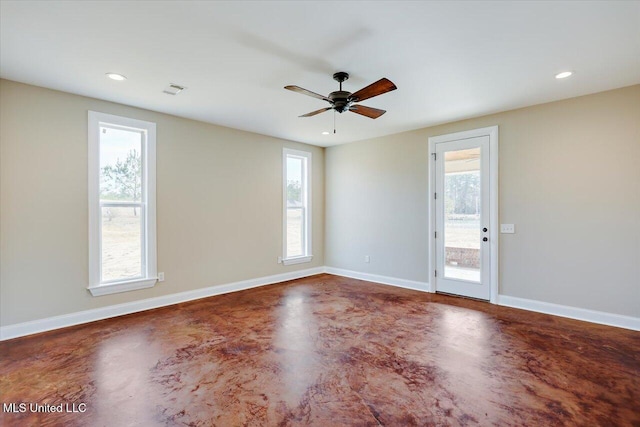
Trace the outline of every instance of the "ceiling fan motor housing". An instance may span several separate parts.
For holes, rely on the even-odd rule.
[[[351,93],[347,91],[335,91],[330,93],[328,97],[333,105],[335,110],[340,113],[347,111],[352,103],[349,99]]]

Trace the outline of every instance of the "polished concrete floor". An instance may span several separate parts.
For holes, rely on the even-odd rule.
[[[466,299],[423,293],[329,275],[318,276],[201,300],[0,343],[0,394],[2,403],[26,403],[26,412],[0,412],[0,425],[129,426],[180,425],[256,426],[303,425],[330,426],[490,425],[507,426],[636,426],[640,425],[640,333],[497,306]],[[29,403],[57,405],[86,412],[30,413]]]

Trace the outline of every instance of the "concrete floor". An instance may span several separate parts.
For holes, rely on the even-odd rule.
[[[280,284],[195,301],[0,343],[0,392],[2,403],[67,404],[62,409],[86,411],[57,413],[35,412],[0,412],[0,425],[129,426],[183,425],[256,426],[295,425],[337,426],[482,425],[516,426],[581,425],[640,425],[640,333],[498,306],[461,298],[424,293],[325,274]]]

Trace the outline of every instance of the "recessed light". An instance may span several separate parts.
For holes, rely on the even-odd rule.
[[[123,75],[116,73],[106,73],[107,76],[112,79],[117,81],[121,81],[126,80],[126,77]]]
[[[323,130],[322,135],[328,135],[331,134],[327,131],[324,131]]]
[[[555,77],[557,79],[563,79],[568,77],[572,75],[573,73],[570,71],[567,71],[556,74]]]

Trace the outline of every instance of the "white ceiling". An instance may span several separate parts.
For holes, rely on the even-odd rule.
[[[311,1],[305,2],[71,1],[1,1],[0,6],[0,77],[268,135],[325,146],[360,140],[491,113],[640,83],[640,1],[564,2],[453,2]],[[351,93],[385,76],[398,85],[398,90],[364,101],[363,105],[389,110],[376,121],[353,113],[337,114],[337,135],[320,135],[333,129],[333,111],[305,119],[297,116],[329,105],[323,101],[284,90],[284,85],[294,84],[325,95],[338,87],[331,74],[344,70],[352,75],[343,87]],[[161,93],[170,82],[189,88],[176,97]],[[107,71],[127,75],[126,82],[115,82],[105,77]],[[564,70],[574,70],[574,77],[557,81],[553,75]]]

